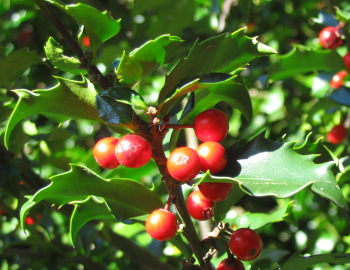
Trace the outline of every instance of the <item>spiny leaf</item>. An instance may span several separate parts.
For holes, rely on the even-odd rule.
[[[80,68],[80,62],[77,58],[65,56],[63,53],[63,48],[54,38],[50,37],[46,43],[44,48],[45,50],[46,55],[52,64],[57,68],[63,71],[75,74],[87,74],[86,70]]]
[[[203,177],[200,182],[211,182],[215,181],[222,182],[231,182],[238,183],[246,193],[255,196],[274,196],[280,198],[284,198],[289,197],[301,190],[310,187],[313,191],[336,204],[339,207],[347,209],[347,204],[331,170],[334,162],[315,164],[313,161],[315,155],[307,156],[298,154],[293,148],[295,143],[291,142],[287,143],[280,143],[271,141],[264,138],[263,135],[260,135],[246,145],[239,147],[232,147],[227,149],[228,159],[228,164],[224,171],[218,176],[212,176],[207,172]]]
[[[65,5],[63,2],[54,0],[46,0],[60,9],[75,19],[79,24],[84,25],[84,28],[91,41],[91,46],[94,51],[104,42],[113,37],[120,31],[120,20],[114,20],[106,11],[102,12],[98,10],[91,6],[81,3],[69,5]]]
[[[136,49],[129,54],[124,52],[121,60],[116,71],[118,77],[120,82],[128,85],[133,84],[141,80],[141,78],[150,74],[159,66],[172,60],[178,54],[180,50],[182,45],[182,41],[179,37],[167,35],[163,35],[153,40],[147,42],[140,47]]]
[[[290,201],[290,202],[268,213],[256,213],[246,212],[241,215],[237,216],[233,218],[228,218],[224,221],[228,221],[231,224],[236,224],[234,225],[238,228],[247,227],[254,230],[258,229],[268,224],[279,222],[283,221],[289,214],[293,205],[293,201]]]
[[[113,87],[98,94],[102,97],[108,97],[121,103],[127,104],[137,109],[146,111],[148,108],[147,104],[145,102],[140,94],[133,90],[129,88],[123,87]]]
[[[183,96],[191,92],[194,92],[205,88],[216,87],[218,88],[227,86],[231,86],[236,83],[235,81],[236,75],[231,76],[227,74],[223,73],[210,73],[212,74],[207,74],[199,76],[195,78],[189,79],[188,82],[181,84],[169,98],[168,98],[160,105],[159,110],[162,115],[166,115],[169,111],[172,108],[181,100]]]
[[[265,55],[276,53],[275,50],[257,41],[256,38],[249,38],[243,34],[244,29],[241,29],[231,34],[223,34],[213,38],[208,39],[200,43],[196,42],[187,56],[180,61],[166,78],[165,84],[161,91],[158,104],[162,104],[166,99],[170,97],[182,80],[188,77],[215,72],[229,73],[245,65],[254,58]]]
[[[96,110],[94,101],[97,94],[93,85],[85,78],[81,81],[74,81],[56,77],[59,83],[51,89],[40,89],[32,91],[24,90],[12,90],[20,97],[11,115],[6,127],[5,136],[5,145],[8,146],[10,134],[16,124],[26,117],[37,114],[42,114],[61,123],[69,119],[79,118],[99,121],[103,120],[98,115]]]
[[[87,223],[92,220],[115,220],[115,217],[104,200],[99,200],[92,196],[88,196],[85,200],[73,202],[74,206],[74,210],[71,216],[70,223],[70,238],[73,245],[75,244],[76,237],[80,229]]]
[[[277,80],[285,79],[297,74],[322,70],[323,71],[331,71],[335,72],[341,70],[346,69],[343,60],[339,54],[334,50],[321,50],[313,51],[305,49],[303,50],[294,47],[290,52],[284,55],[280,56],[276,62],[270,67],[269,74],[269,78]]]
[[[87,168],[80,166],[71,164],[71,170],[67,172],[51,177],[52,182],[47,186],[38,191],[37,193],[30,197],[28,201],[22,206],[20,215],[22,224],[24,224],[24,219],[30,209],[43,200],[47,201],[55,205],[62,206],[68,203],[72,203],[85,200],[90,196],[95,196],[103,198],[111,211],[116,217],[127,219],[147,214],[158,208],[162,207],[162,203],[156,191],[148,188],[142,184],[134,180],[121,178],[107,179],[102,178]],[[89,213],[94,217],[96,213]]]

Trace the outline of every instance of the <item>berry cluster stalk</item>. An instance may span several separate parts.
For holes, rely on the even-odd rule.
[[[168,129],[162,129],[156,124],[149,126],[149,124],[140,119],[136,114],[133,114],[132,129],[136,131],[136,133],[148,140],[152,147],[153,157],[158,167],[165,185],[169,194],[172,198],[184,226],[182,232],[188,241],[194,254],[203,270],[213,270],[210,260],[205,260],[204,258],[208,250],[203,245],[199,238],[195,227],[188,213],[182,191],[181,186],[168,174],[166,166],[166,158],[163,147],[163,139]],[[80,61],[82,68],[86,69],[91,77],[105,90],[114,86],[102,74],[95,65],[91,64],[84,52],[79,45],[72,37],[56,14],[55,11],[51,5],[41,0],[36,0],[37,4],[45,15],[53,24],[60,33],[70,48],[76,55]]]

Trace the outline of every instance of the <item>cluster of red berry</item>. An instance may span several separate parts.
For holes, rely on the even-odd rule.
[[[226,152],[223,146],[219,143],[227,136],[228,130],[228,120],[225,114],[221,111],[217,109],[210,109],[201,113],[195,118],[193,127],[197,138],[202,142],[196,150],[189,147],[180,147],[172,151],[167,161],[167,169],[170,175],[178,181],[185,182],[192,180],[200,171],[205,172],[209,171],[212,174],[218,174],[225,168],[227,163]],[[206,220],[212,218],[212,210],[216,202],[226,199],[233,186],[233,183],[219,183],[210,182],[198,184],[199,189],[192,192],[188,197],[186,201],[186,207],[191,217],[198,220]],[[218,265],[219,269],[223,270],[236,269],[244,269],[242,262],[239,260],[253,260],[260,254],[262,247],[262,242],[260,236],[253,230],[246,228],[242,228],[233,232],[230,238],[229,245],[232,252],[237,258],[231,257],[226,259]],[[158,209],[152,212],[146,221],[146,230],[149,235],[154,238],[162,241],[170,239],[176,234],[178,226],[176,216],[167,207],[164,209]]]
[[[114,137],[110,137],[104,138],[98,141],[95,145],[93,149],[93,155],[95,158],[97,163],[103,168],[108,169],[112,169],[117,168],[120,164],[130,168],[136,168],[140,167],[144,165],[149,161],[152,156],[152,150],[149,142],[142,137],[138,135],[133,134],[129,134],[124,136],[118,140],[118,139]]]
[[[342,45],[343,43],[341,32],[340,33],[341,23],[336,27],[328,26],[323,29],[319,34],[319,41],[322,47],[326,49],[335,49]],[[347,129],[342,123],[333,127],[329,133],[327,134],[327,138],[331,143],[336,144],[342,143],[347,137]],[[348,75],[348,71],[344,70],[341,70],[334,75],[330,80],[330,84],[332,88],[337,89],[344,85],[344,81]],[[343,58],[344,63],[346,67],[350,70],[350,52],[348,52]]]
[[[228,119],[223,111],[216,109],[209,109],[199,114],[194,121],[193,128],[197,138],[202,142],[196,150],[189,147],[181,147],[177,148],[171,152],[167,160],[167,170],[169,174],[175,181],[186,182],[190,181],[200,173],[209,171],[212,175],[220,173],[226,167],[227,163],[226,150],[220,143],[227,136],[229,127],[228,123]],[[152,156],[152,150],[149,142],[139,135],[130,134],[118,139],[113,137],[109,137],[99,140],[95,145],[93,149],[93,155],[100,166],[106,169],[113,169],[117,167],[121,164],[130,168],[135,168],[143,166],[149,161]],[[193,191],[188,197],[186,201],[186,205],[188,212],[192,218],[199,220],[205,220],[210,219],[213,215],[212,211],[215,203],[226,199],[233,186],[233,183],[223,183],[207,182],[198,185],[199,190]],[[246,228],[242,228],[233,232],[230,237],[229,246],[235,257],[231,257],[221,262],[218,269],[244,269],[242,262],[239,260],[253,260],[260,254],[262,247],[262,242],[260,236],[253,230]],[[148,217],[145,224],[147,233],[155,239],[162,241],[171,239],[178,232],[178,224],[176,215],[169,210],[170,206],[168,202],[165,207],[153,211]]]

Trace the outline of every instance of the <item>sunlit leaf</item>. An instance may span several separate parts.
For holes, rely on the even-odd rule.
[[[95,97],[97,94],[93,85],[85,78],[81,81],[74,81],[56,77],[59,83],[51,89],[40,89],[32,91],[24,90],[13,90],[19,96],[19,100],[7,123],[5,135],[5,145],[8,145],[11,132],[17,123],[29,116],[39,114],[44,115],[61,123],[69,119],[79,118],[99,121],[103,120],[98,115],[95,106]]]
[[[347,209],[347,203],[336,181],[331,169],[334,165],[334,162],[330,162],[318,164],[312,162],[316,155],[301,155],[297,153],[293,147],[295,143],[291,142],[287,143],[281,143],[270,141],[259,135],[245,146],[239,147],[232,147],[227,149],[228,159],[228,165],[221,174],[223,176],[212,176],[207,172],[203,177],[200,182],[214,182],[212,181],[238,183],[246,193],[255,196],[274,196],[280,198],[284,198],[289,197],[301,190],[307,188],[311,188],[311,190],[334,203],[339,207]]]
[[[51,37],[46,43],[44,48],[47,57],[54,66],[59,69],[63,71],[75,74],[87,74],[86,70],[80,68],[80,62],[77,58],[73,57],[69,57],[63,54],[63,48],[55,39]]]
[[[346,69],[343,60],[339,54],[334,50],[319,50],[315,51],[307,50],[302,50],[297,48],[293,48],[290,52],[284,55],[280,56],[274,64],[272,64],[269,70],[269,78],[276,80],[286,79],[293,76],[293,75],[316,71],[324,71],[336,72],[340,70]]]
[[[167,35],[163,35],[153,40],[147,42],[140,47],[134,50],[128,54],[125,51],[116,71],[118,78],[120,82],[129,85],[138,82],[141,78],[150,74],[158,67],[163,64],[173,60],[177,55],[180,51],[182,45],[182,41],[179,37]]]
[[[60,9],[72,17],[76,20],[78,24],[84,25],[84,28],[91,41],[91,47],[95,50],[104,42],[115,36],[120,30],[120,20],[116,20],[111,17],[106,11],[102,12],[98,10],[91,6],[81,3],[69,5],[65,5],[63,2],[54,0],[46,0]]]
[[[248,62],[257,57],[276,53],[275,50],[257,41],[256,38],[249,38],[243,34],[243,28],[231,34],[223,34],[206,40],[202,42],[196,42],[186,57],[181,60],[166,78],[165,84],[161,91],[159,99],[159,104],[162,104],[165,100],[171,96],[181,82],[188,77],[215,72],[229,73],[246,65]]]
[[[156,191],[147,187],[140,183],[134,180],[121,178],[103,179],[88,168],[76,165],[71,165],[71,170],[67,172],[53,176],[49,185],[41,189],[36,193],[22,206],[21,213],[21,221],[23,226],[24,219],[30,209],[40,202],[44,200],[50,203],[58,206],[62,206],[68,203],[73,203],[77,201],[84,201],[90,196],[95,196],[103,198],[114,216],[126,219],[147,214],[158,208],[162,207],[162,203]],[[91,218],[95,217],[96,212],[86,212]],[[102,213],[106,217],[107,212],[104,210]],[[82,222],[76,223],[80,226]],[[89,216],[84,218],[88,220]]]

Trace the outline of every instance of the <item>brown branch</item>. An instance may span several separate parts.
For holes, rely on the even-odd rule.
[[[71,35],[65,27],[61,22],[60,18],[57,16],[56,12],[53,7],[49,4],[41,0],[36,0],[37,4],[45,15],[53,24],[62,36],[70,48],[75,54],[78,58],[81,64],[82,68],[86,69],[91,77],[105,90],[110,88],[113,86],[100,71],[96,66],[90,63],[89,59],[76,41],[72,37]]]

